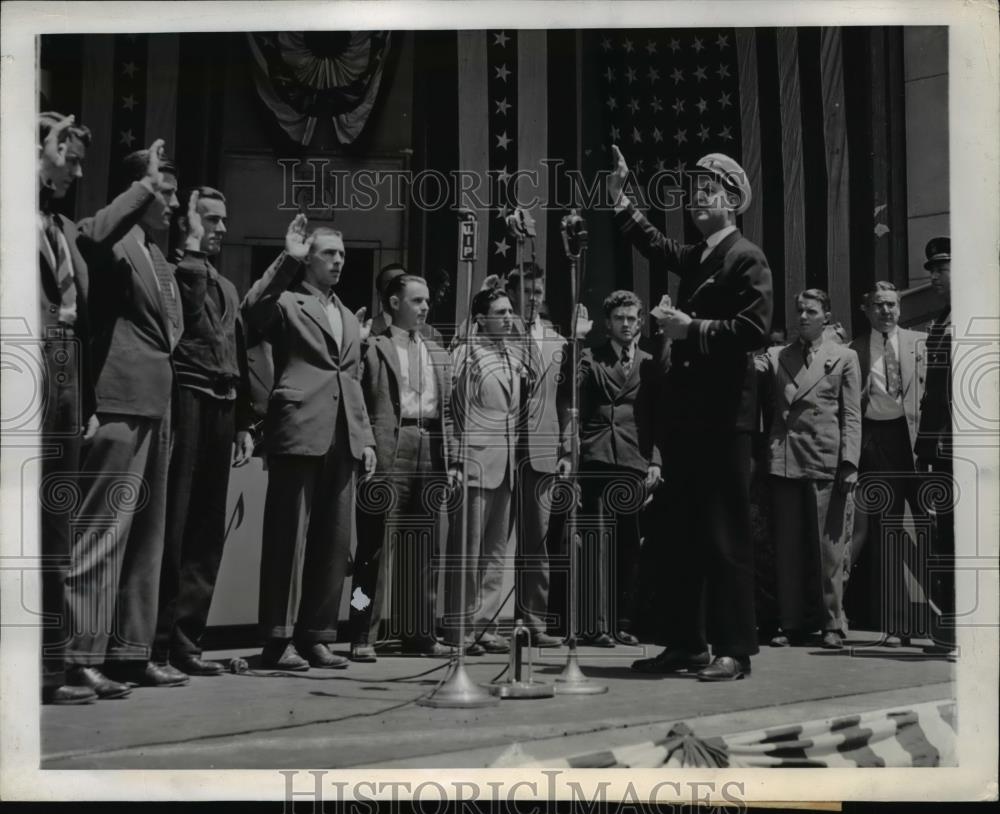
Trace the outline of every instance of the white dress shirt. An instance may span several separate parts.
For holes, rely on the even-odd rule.
[[[881,332],[872,330],[870,341],[869,401],[864,417],[873,420],[892,420],[905,416],[901,395],[894,397],[888,394],[885,372],[885,342]],[[894,327],[888,334],[888,341],[894,351],[900,370],[900,376],[902,379],[902,362],[899,351],[898,328]]]
[[[410,336],[408,332],[392,324],[389,329],[391,339],[396,350],[400,372],[400,401],[401,417],[405,419],[434,419],[439,417],[439,408],[436,381],[430,354],[419,332],[415,332],[414,337],[418,347],[422,389],[418,391],[415,387],[419,384],[410,382],[408,349]]]
[[[636,355],[638,351],[638,336],[628,345],[629,351],[630,366],[629,373],[635,367],[636,361]],[[617,340],[612,338],[611,343],[617,358],[620,363],[622,351],[626,346],[621,343]]]
[[[701,257],[701,262],[705,261],[717,245],[723,241],[727,236],[736,230],[736,226],[731,224],[715,232],[711,235],[705,238],[706,247],[703,251]]]
[[[343,346],[343,325],[342,316],[333,296],[333,292],[324,292],[307,282],[303,281],[303,286],[320,300],[328,319],[332,334],[335,340],[338,350]]]

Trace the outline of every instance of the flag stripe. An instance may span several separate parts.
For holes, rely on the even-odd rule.
[[[485,179],[489,160],[488,128],[489,124],[486,41],[484,31],[459,31],[458,36],[459,159],[458,169],[475,172]],[[474,265],[472,291],[479,290],[488,260],[489,221],[492,214],[487,210],[477,210],[479,225],[477,248],[478,261]],[[456,323],[466,318],[468,283],[464,268],[459,268],[456,290]],[[462,207],[475,208],[475,200],[467,199],[461,202]]]
[[[177,154],[176,135],[178,78],[179,60],[179,35],[163,33],[149,38],[148,65],[146,91],[146,99],[155,100],[155,104],[148,104],[146,109],[145,130],[150,141],[157,138],[164,139],[166,153],[172,157]],[[193,182],[198,183],[195,179],[188,179]]]
[[[755,35],[752,29],[739,28],[735,33],[738,56],[738,70],[740,90],[742,153],[742,165],[747,175],[753,194],[750,206],[742,217],[742,231],[748,239],[759,246],[763,239],[762,213],[764,204],[764,192],[761,175],[761,152],[760,111],[757,91],[758,83]]]
[[[518,108],[517,113],[517,153],[520,169],[537,174],[537,183],[533,184],[527,179],[521,179],[518,184],[518,200],[527,206],[535,196],[539,203],[531,207],[531,214],[535,218],[537,236],[534,242],[537,261],[543,265],[547,254],[548,223],[540,204],[548,199],[548,179],[546,169],[540,162],[547,156],[548,61],[547,56],[547,32],[543,30],[526,30],[517,33],[517,63],[516,67]],[[526,260],[531,258],[531,246],[529,241],[525,248]]]
[[[805,260],[803,288],[827,289],[827,176],[825,171],[826,151],[823,125],[824,117],[822,87],[820,72],[820,29],[813,27],[797,29],[801,113]],[[797,291],[788,291],[791,298]]]
[[[106,204],[111,151],[109,147],[112,137],[111,120],[114,101],[107,89],[113,86],[114,68],[114,35],[96,34],[83,37],[82,91],[81,96],[81,122],[91,130],[93,145],[106,145],[101,149],[90,149],[87,154],[84,175],[78,182],[79,187],[76,196],[76,220],[95,213]]]
[[[803,166],[801,120],[801,95],[798,66],[797,33],[795,29],[782,28],[776,34],[780,83],[780,101],[782,142],[784,202],[785,291],[784,306],[786,331],[795,324],[794,296],[805,287],[805,226]]]
[[[518,170],[518,154],[517,123],[520,117],[520,100],[517,94],[518,71],[517,56],[519,50],[517,32],[488,31],[483,34],[486,38],[489,129],[488,138],[489,169],[496,180],[493,185],[497,195],[496,207],[488,213],[488,225],[489,239],[484,273],[500,276],[506,275],[516,262],[515,240],[508,234],[505,217],[513,208],[513,183],[505,176],[499,175],[505,172],[512,175]],[[505,101],[512,106],[502,114],[497,102]]]
[[[836,27],[824,27],[821,31],[820,53],[826,151],[827,185],[827,284],[834,318],[844,326],[848,336],[852,336],[852,319],[850,295],[850,193],[849,184],[850,170],[848,153],[841,30]]]
[[[761,127],[761,168],[763,200],[774,203],[762,209],[762,247],[771,269],[774,300],[773,329],[784,329],[785,323],[783,307],[785,260],[783,207],[777,203],[785,199],[782,169],[782,149],[779,82],[776,33],[774,29],[756,29],[758,69],[758,97]]]

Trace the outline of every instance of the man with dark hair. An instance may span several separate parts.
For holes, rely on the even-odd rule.
[[[92,687],[101,697],[119,697],[127,686],[107,678],[98,667],[104,663],[111,678],[151,686],[173,686],[188,682],[187,676],[168,666],[158,666],[149,661],[156,623],[159,578],[163,551],[173,376],[171,354],[183,331],[182,309],[171,269],[154,239],[168,228],[172,211],[177,207],[175,169],[163,156],[163,140],[157,140],[150,148],[127,157],[130,186],[104,209],[79,224],[78,248],[89,266],[91,287],[90,312],[98,426],[83,457],[81,485],[84,496],[79,516],[86,519],[74,545],[67,592],[74,629],[67,651],[70,682]]]
[[[919,503],[913,450],[919,424],[926,368],[922,333],[898,327],[900,311],[899,293],[891,282],[878,281],[864,297],[864,311],[872,330],[856,337],[849,345],[858,355],[861,376],[862,444],[859,462],[860,484],[852,543],[851,564],[860,566],[851,576],[853,590],[848,595],[848,614],[862,619],[885,633],[882,645],[895,648],[908,643],[915,626],[907,611],[911,604],[905,593],[904,563],[915,559],[907,553],[908,542],[902,533],[904,505],[908,503],[914,519],[927,519]],[[888,489],[889,503],[868,509],[866,496],[879,494]]]
[[[452,398],[455,441],[449,473],[453,483],[464,477],[468,485],[468,502],[458,510],[467,512],[466,569],[462,574],[455,567],[447,573],[446,603],[449,632],[454,639],[454,624],[460,615],[465,615],[467,641],[455,643],[467,646],[470,655],[509,652],[509,643],[497,633],[496,617],[501,607],[501,586],[507,559],[513,482],[515,475],[516,409],[519,399],[521,365],[507,344],[515,321],[510,297],[500,287],[480,291],[473,297],[470,317],[477,330],[454,350],[454,389]],[[461,550],[461,519],[453,516],[450,521],[449,549],[458,563]],[[465,580],[465,608],[459,606],[460,580]]]
[[[580,476],[584,514],[598,518],[601,528],[592,551],[592,567],[584,570],[585,596],[596,596],[592,625],[584,640],[597,647],[614,647],[616,641],[631,645],[639,644],[630,629],[634,626],[639,555],[639,513],[649,495],[661,483],[661,456],[654,443],[655,425],[655,400],[661,378],[661,367],[651,354],[639,348],[643,305],[635,293],[619,290],[608,295],[603,304],[608,340],[596,348],[582,350],[579,369],[580,407]],[[589,609],[583,606],[582,625]],[[568,461],[564,459],[562,469],[568,472]]]
[[[242,311],[250,345],[264,338],[271,343],[274,362],[274,382],[270,394],[264,432],[268,463],[268,485],[264,512],[259,611],[260,624],[266,641],[261,658],[263,667],[293,670],[347,667],[347,659],[331,652],[329,645],[337,640],[337,625],[344,578],[356,535],[355,512],[356,473],[360,465],[366,478],[376,470],[375,443],[361,387],[363,329],[357,317],[344,306],[333,291],[343,272],[346,254],[342,233],[322,226],[307,236],[307,218],[299,213],[288,227],[284,251],[244,297]]]
[[[954,653],[956,642],[954,625],[955,599],[954,573],[955,569],[951,367],[953,335],[950,292],[950,237],[931,238],[925,248],[925,267],[930,273],[932,285],[942,304],[942,310],[930,325],[927,340],[927,382],[921,406],[919,428],[914,450],[917,460],[917,469],[940,486],[944,497],[934,511],[930,568],[930,597],[937,607],[932,619],[933,644],[924,650],[935,655],[948,655]]]
[[[374,434],[377,463],[376,475],[359,487],[358,513],[359,535],[352,594],[352,660],[374,662],[384,602],[392,594],[399,607],[399,630],[403,652],[429,656],[449,655],[450,650],[436,641],[434,554],[441,514],[432,497],[445,480],[446,462],[451,455],[451,361],[446,350],[419,332],[429,310],[429,290],[423,278],[406,274],[393,278],[386,287],[383,304],[392,323],[370,337],[364,356],[362,388]],[[392,502],[387,510],[378,497],[388,491]],[[397,573],[395,592],[387,576]]]
[[[665,309],[657,322],[671,344],[670,365],[664,381],[669,394],[657,419],[664,427],[663,453],[677,479],[671,479],[672,516],[677,522],[670,530],[677,561],[673,570],[667,619],[669,645],[659,656],[634,663],[634,669],[648,673],[699,669],[700,681],[730,681],[750,674],[750,657],[758,651],[755,617],[749,487],[752,432],[756,429],[756,376],[751,352],[767,344],[773,309],[771,272],[762,251],[739,233],[735,219],[750,205],[751,189],[745,172],[732,158],[714,152],[696,163],[698,184],[689,203],[690,216],[704,241],[688,247],[668,238],[648,222],[622,192],[630,171],[617,147],[612,147],[615,167],[607,182],[621,232],[647,257],[661,262],[681,279],[676,306]],[[708,641],[712,641],[714,660],[709,658]]]
[[[248,461],[253,449],[249,434],[243,431],[236,439],[235,410],[239,380],[236,339],[236,319],[240,303],[235,286],[215,270],[210,259],[220,253],[227,219],[226,198],[217,190],[203,185],[190,193],[186,215],[180,220],[184,251],[174,271],[184,317],[184,331],[173,353],[177,384],[168,490],[166,537],[159,592],[159,613],[152,657],[155,664],[171,664],[188,675],[219,675],[223,665],[201,659],[200,639],[205,630],[225,540],[225,517],[231,458],[238,466]],[[233,440],[239,440],[234,457]]]
[[[760,396],[770,402],[769,461],[778,599],[782,632],[772,639],[772,645],[804,644],[812,631],[822,630],[822,647],[841,650],[846,624],[843,612],[843,588],[850,530],[848,505],[856,480],[861,437],[860,382],[856,352],[825,336],[830,322],[830,297],[820,289],[806,289],[796,297],[799,333],[797,341],[756,356],[755,364],[761,379]]]
[[[38,216],[40,323],[44,362],[46,407],[41,420],[40,447],[55,451],[42,459],[40,490],[41,520],[40,550],[46,566],[42,571],[42,609],[48,619],[42,631],[42,703],[66,705],[92,702],[97,697],[92,687],[67,685],[63,650],[69,634],[65,590],[66,570],[72,546],[71,519],[72,508],[53,498],[69,485],[77,486],[82,434],[92,435],[96,423],[90,420],[94,410],[94,395],[89,348],[90,335],[87,308],[89,288],[88,269],[76,245],[77,226],[56,210],[76,179],[83,175],[83,164],[90,141],[90,130],[75,123],[74,117],[45,112],[39,116],[39,212]]]
[[[403,264],[398,262],[391,262],[380,269],[375,280],[376,293],[381,310],[372,318],[371,335],[379,335],[385,333],[390,321],[391,316],[385,303],[389,287],[396,283],[400,277],[409,276],[407,271]],[[418,330],[422,337],[433,340],[437,344],[444,347],[443,337],[437,329],[425,320],[420,325]]]

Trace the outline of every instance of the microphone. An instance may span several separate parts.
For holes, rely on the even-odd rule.
[[[571,209],[569,213],[561,219],[561,228],[565,250],[568,256],[578,256],[582,248],[586,246],[588,234],[585,222],[576,209]]]
[[[525,209],[518,207],[509,215],[505,218],[508,234],[514,239],[520,241],[528,237],[536,237],[535,219]]]

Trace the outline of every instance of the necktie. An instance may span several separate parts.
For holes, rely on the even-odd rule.
[[[886,386],[887,393],[893,398],[897,398],[901,392],[901,377],[899,363],[887,333],[883,333],[884,347],[883,357],[884,361]]]
[[[697,255],[699,262],[703,262],[711,252],[710,248],[705,240],[703,240],[696,245]]]
[[[77,293],[71,263],[61,232],[52,215],[48,213],[45,217],[45,235],[51,247],[55,262],[56,277],[60,295],[60,322],[67,325],[74,325],[77,317]]]
[[[155,273],[170,324],[175,329],[180,327],[179,313],[177,301],[174,291],[172,275],[166,260],[159,248],[154,242],[147,240],[146,246],[152,260]],[[173,333],[170,340],[173,341]]]
[[[423,390],[423,383],[421,375],[420,356],[420,350],[415,331],[410,331],[407,349],[408,369],[409,383],[410,389],[418,394],[422,394]]]
[[[814,353],[814,349],[811,343],[803,343],[803,353],[805,368],[809,368],[813,359]]]
[[[631,368],[630,346],[624,346],[621,351],[621,364],[627,375],[630,372]]]

